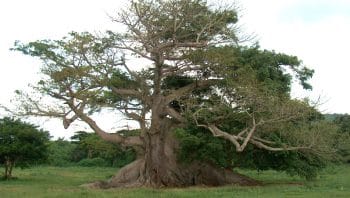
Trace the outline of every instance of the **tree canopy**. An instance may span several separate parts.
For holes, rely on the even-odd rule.
[[[1,119],[0,120],[0,164],[4,166],[5,170],[4,175],[3,175],[5,179],[10,179],[12,176],[12,169],[16,166],[25,167],[33,163],[38,163],[45,160],[47,156],[47,144],[49,137],[48,132],[41,130],[37,129],[37,127],[33,125],[13,118],[6,117]]]
[[[127,29],[123,32],[108,32],[98,35],[73,32],[60,40],[41,40],[24,44],[17,42],[14,49],[28,55],[41,59],[43,63],[41,70],[43,78],[32,88],[44,98],[48,97],[53,101],[38,99],[18,90],[20,104],[17,112],[23,115],[46,116],[62,119],[65,129],[76,120],[81,120],[89,125],[93,131],[107,141],[137,148],[139,158],[135,162],[127,166],[107,185],[111,187],[120,186],[184,186],[200,184],[217,185],[232,183],[246,184],[253,181],[215,168],[211,164],[201,165],[192,160],[191,166],[186,166],[177,161],[178,140],[174,138],[176,131],[183,137],[192,137],[191,147],[197,144],[192,131],[205,137],[204,141],[207,146],[219,146],[217,152],[240,153],[247,149],[255,148],[275,152],[296,152],[304,156],[308,154],[317,155],[328,153],[332,150],[332,131],[328,131],[317,123],[318,112],[306,102],[290,98],[291,80],[298,80],[305,89],[312,89],[308,81],[312,77],[313,71],[304,66],[297,57],[261,49],[258,45],[242,46],[235,25],[238,19],[236,10],[232,7],[208,6],[206,1],[198,0],[132,0],[128,8],[120,12],[113,20]],[[91,116],[104,109],[121,112],[125,119],[135,120],[139,125],[139,132],[108,133]],[[228,143],[232,145],[227,151],[224,147]],[[231,176],[219,177],[223,174]]]

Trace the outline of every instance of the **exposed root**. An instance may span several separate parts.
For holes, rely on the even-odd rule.
[[[97,189],[116,188],[150,187],[178,187],[201,186],[218,186],[231,185],[254,186],[262,185],[262,183],[253,179],[230,170],[215,167],[211,165],[207,164],[194,163],[187,166],[181,166],[181,170],[179,167],[174,170],[167,170],[166,175],[163,175],[161,185],[154,185],[157,183],[153,183],[151,178],[146,178],[144,174],[145,161],[143,159],[139,159],[119,170],[117,174],[108,181],[99,181],[92,183],[81,185],[84,187]]]
[[[142,158],[131,163],[119,170],[117,174],[107,181],[98,181],[91,183],[81,185],[81,187],[85,187],[95,189],[119,188],[124,188],[139,187],[143,186],[143,182],[141,181],[144,164],[144,160]]]
[[[262,183],[258,181],[238,173],[228,169],[220,168],[214,166],[209,164],[202,164],[200,165],[194,164],[192,168],[190,169],[196,173],[193,178],[195,179],[194,185],[218,186],[231,185],[252,186],[257,186],[262,185]]]

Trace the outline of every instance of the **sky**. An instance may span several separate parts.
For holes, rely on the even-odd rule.
[[[350,80],[348,76],[350,73],[349,51],[348,46],[350,46],[350,0],[266,0],[262,1],[254,0],[241,0],[242,9],[242,20],[248,32],[254,32],[257,36],[261,47],[297,56],[302,60],[304,65],[315,70],[315,74],[310,82],[313,86],[313,92],[304,92],[300,87],[295,86],[291,95],[298,98],[309,97],[315,101],[320,97],[320,104],[319,109],[325,113],[350,113],[350,94],[349,90]]]
[[[297,56],[302,60],[304,65],[315,70],[314,78],[310,81],[313,86],[313,91],[303,91],[296,83],[292,90],[293,97],[300,98],[308,97],[315,101],[320,97],[318,109],[324,113],[350,113],[350,91],[348,87],[350,83],[350,63],[349,59],[350,33],[350,0],[241,0],[236,2],[239,8],[240,22],[241,31],[254,35],[262,48]],[[16,40],[27,42],[42,39],[60,39],[71,31],[80,31],[101,32],[108,30],[118,30],[118,25],[112,22],[108,16],[112,16],[125,6],[125,0],[1,0],[0,5],[0,104],[11,106],[11,101],[14,97],[14,90],[26,89],[30,83],[34,83],[38,80],[40,61],[9,50]],[[76,125],[68,130],[64,130],[60,121],[47,119],[31,119],[38,125],[49,131],[54,138],[61,137],[70,137],[73,131],[80,130],[89,130],[86,126]],[[107,116],[103,124],[106,131],[127,125],[117,116]],[[0,111],[0,117],[7,115]]]

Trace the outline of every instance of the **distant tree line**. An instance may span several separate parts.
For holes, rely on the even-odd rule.
[[[70,141],[65,140],[60,138],[54,141],[50,141],[48,149],[49,153],[47,163],[52,166],[72,166],[76,165],[81,166],[106,166],[121,167],[129,163],[135,159],[135,153],[133,149],[110,143],[103,140],[100,137],[93,133],[89,133],[84,131],[78,131],[72,136]]]
[[[338,143],[338,153],[340,157],[340,161],[348,163],[350,163],[350,115],[348,114],[325,114],[325,119],[331,122],[336,125],[340,136]]]
[[[94,166],[115,167],[122,167],[136,159],[136,152],[130,147],[125,147],[104,141],[96,134],[83,131],[76,131],[69,141],[62,138],[55,140],[49,140],[49,134],[36,126],[22,121],[18,119],[8,118],[0,119],[0,164],[5,170],[2,178],[9,179],[12,177],[12,169],[15,167],[28,167],[31,165],[70,166],[81,166],[90,167]],[[208,137],[201,135],[195,128],[187,127],[187,134],[182,129],[176,130],[176,135],[179,140],[182,147],[179,154],[179,160],[186,161],[200,160],[209,161],[224,167],[236,167],[260,170],[272,169],[284,171],[290,174],[296,174],[306,178],[314,176],[317,170],[325,166],[328,162],[316,155],[302,155],[292,152],[283,152],[272,155],[267,151],[252,147],[247,149],[244,153],[240,154],[233,152],[220,152],[222,151],[232,149],[229,144],[218,142],[223,140],[216,139],[209,142],[211,144],[206,144]],[[312,119],[324,121],[324,126],[338,134],[336,149],[330,162],[343,163],[350,163],[350,115],[346,114],[316,114]],[[134,130],[133,133],[138,134],[139,130]]]
[[[129,163],[135,159],[135,152],[130,148],[124,147],[106,142],[95,134],[82,131],[76,132],[74,136],[71,137],[71,141],[63,140],[65,139],[50,140],[49,132],[39,129],[39,127],[27,122],[17,119],[8,117],[0,118],[0,167],[3,168],[3,173],[0,174],[0,178],[7,180],[15,178],[12,173],[15,167],[25,168],[35,165],[66,166],[106,166],[121,167]]]

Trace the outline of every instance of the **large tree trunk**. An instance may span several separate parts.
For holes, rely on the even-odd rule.
[[[177,161],[176,153],[178,146],[176,139],[171,132],[170,121],[164,119],[160,128],[161,131],[156,133],[148,133],[145,139],[145,143],[144,154],[137,160],[119,170],[117,174],[107,182],[97,182],[84,185],[85,186],[95,188],[131,187],[139,187],[143,186],[150,187],[182,187],[198,185],[217,186],[234,184],[243,185],[260,185],[261,183],[257,181],[229,170],[211,165],[212,164],[198,162],[194,162],[190,164],[183,164]]]

